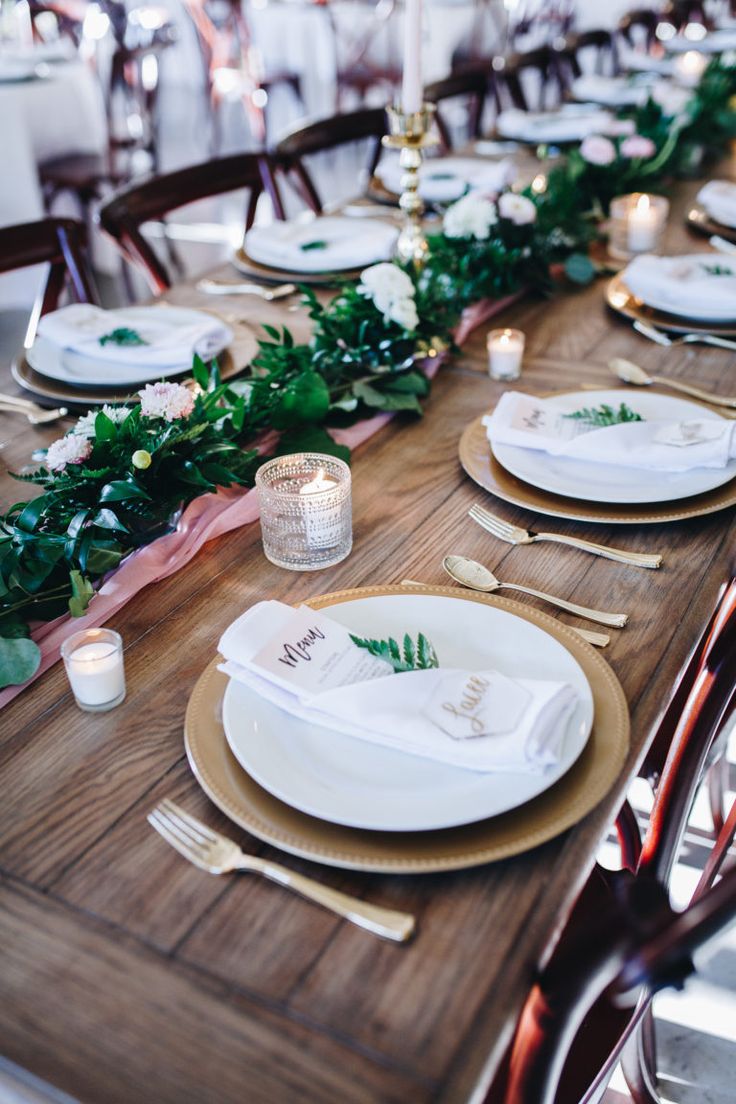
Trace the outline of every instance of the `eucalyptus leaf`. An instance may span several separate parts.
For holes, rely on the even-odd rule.
[[[27,637],[10,638],[0,635],[0,689],[13,685],[19,685],[27,681],[35,674],[39,667],[41,658],[41,653],[37,644]]]

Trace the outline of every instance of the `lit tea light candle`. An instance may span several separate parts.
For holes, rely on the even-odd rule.
[[[255,475],[261,511],[261,526],[264,551],[268,559],[280,566],[298,570],[312,570],[338,563],[348,555],[352,546],[352,513],[350,469],[343,461],[325,454],[300,453],[277,458],[264,464]]]
[[[513,380],[519,378],[520,374],[525,342],[525,336],[522,331],[508,328],[491,331],[487,337],[487,343],[489,367],[489,374],[493,379],[502,380]]]
[[[610,228],[609,251],[612,256],[627,259],[636,254],[655,251],[659,244],[666,222],[670,204],[665,197],[643,193],[631,193],[633,194],[615,198],[611,203],[610,212]]]
[[[698,84],[708,63],[707,56],[696,50],[688,50],[677,58],[674,64],[674,72],[678,83],[687,87],[693,87]]]
[[[103,711],[111,709],[122,702],[126,694],[122,640],[118,633],[107,629],[88,629],[74,634],[63,643],[61,652],[68,678],[78,706],[85,711]]]

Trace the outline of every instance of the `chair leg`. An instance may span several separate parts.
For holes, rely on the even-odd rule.
[[[647,1058],[648,1043],[645,1043],[645,1033],[648,1029],[644,1025],[646,1021],[646,1015],[643,1023],[633,1034],[625,1045],[621,1055],[621,1066],[626,1084],[634,1104],[662,1104],[656,1085],[656,1073],[650,1069]],[[649,1008],[646,1014],[651,1014]]]

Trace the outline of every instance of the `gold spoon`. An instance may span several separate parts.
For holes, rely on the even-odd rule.
[[[639,366],[624,358],[616,357],[609,360],[609,367],[618,378],[623,382],[638,386],[646,386],[657,384],[679,391],[714,405],[723,406],[731,409],[736,408],[736,398],[713,395],[692,385],[656,375],[650,376]]]
[[[623,628],[628,620],[628,615],[621,613],[610,613],[575,604],[544,592],[516,584],[502,582],[485,566],[471,559],[456,555],[450,555],[443,558],[443,568],[449,576],[462,585],[474,590],[489,593],[499,589],[509,589],[531,595],[576,615],[610,627]]]

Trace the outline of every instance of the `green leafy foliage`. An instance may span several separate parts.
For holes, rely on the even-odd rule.
[[[598,428],[607,427],[619,424],[644,421],[641,415],[630,408],[623,401],[617,409],[603,403],[598,408],[583,408],[563,416],[568,418],[584,422]]]
[[[131,347],[136,346],[142,346],[150,344],[143,339],[139,333],[133,329],[125,327],[121,327],[113,330],[109,333],[100,337],[98,340],[101,346],[112,344],[119,346]]]
[[[439,662],[434,648],[426,636],[420,632],[415,642],[407,632],[404,636],[401,647],[393,637],[382,640],[363,638],[350,634],[351,641],[359,647],[367,650],[370,654],[391,664],[395,673],[403,673],[414,670],[421,670],[439,667]]]

